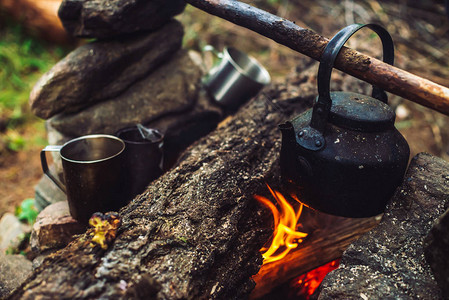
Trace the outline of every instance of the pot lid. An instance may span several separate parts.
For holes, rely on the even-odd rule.
[[[395,114],[391,107],[381,101],[369,96],[350,92],[331,92],[330,95],[332,100],[332,104],[328,121],[337,126],[354,130],[369,132],[383,131],[394,127]]]

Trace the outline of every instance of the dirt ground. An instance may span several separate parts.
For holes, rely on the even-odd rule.
[[[37,183],[42,175],[40,164],[39,154],[42,146],[39,144],[27,143],[32,146],[26,146],[22,151],[16,152],[5,152],[0,154],[0,216],[7,212],[14,212],[15,208],[24,200],[28,198],[34,198],[34,187]],[[23,136],[25,140],[34,140],[37,138],[46,139],[45,133],[33,126],[27,126],[20,129],[19,133]]]
[[[311,29],[322,35],[330,38],[345,25],[355,23],[379,23],[388,29],[395,41],[396,53],[396,66],[445,86],[449,86],[449,19],[445,13],[443,1],[414,0],[398,0],[384,1],[368,0],[358,1],[348,0],[342,1],[320,0],[255,0],[245,2],[295,22],[300,26]],[[183,14],[177,17],[185,26],[185,48],[200,50],[208,43],[221,50],[225,45],[233,46],[254,56],[268,69],[275,82],[282,81],[296,66],[304,56],[250,31],[188,6]],[[409,143],[413,155],[420,152],[427,152],[449,160],[449,117],[390,94],[390,104],[395,107],[398,116],[396,124]],[[34,187],[42,175],[39,158],[40,146],[33,146],[16,153],[0,154],[0,216],[8,211],[13,212],[15,206],[25,199],[34,197]],[[367,38],[350,40],[349,46],[373,56],[379,56],[378,46],[367,34]],[[29,139],[38,134],[34,129],[25,127],[19,132]]]

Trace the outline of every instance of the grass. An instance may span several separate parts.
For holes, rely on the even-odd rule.
[[[5,150],[14,151],[18,151],[24,148],[28,141],[23,138],[20,133],[21,128],[38,123],[43,121],[34,116],[31,112],[28,104],[29,94],[36,81],[58,61],[66,54],[67,50],[59,46],[50,44],[40,40],[27,32],[21,25],[8,18],[4,12],[0,11],[0,154]]]

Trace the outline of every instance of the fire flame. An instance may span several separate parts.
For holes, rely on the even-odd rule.
[[[271,189],[267,183],[267,186],[270,192],[275,199],[280,208],[280,212],[272,202],[266,198],[258,195],[254,195],[255,199],[269,208],[273,214],[274,220],[274,230],[271,245],[267,248],[262,248],[261,251],[264,259],[263,264],[265,264],[279,260],[286,256],[289,251],[297,247],[303,240],[303,238],[307,236],[307,233],[297,231],[298,221],[302,213],[303,205],[296,196],[292,195],[292,198],[296,200],[300,205],[296,212],[292,206],[288,202],[282,194],[277,191]]]
[[[338,268],[340,260],[337,259],[317,268],[299,276],[292,281],[291,285],[296,291],[296,295],[301,295],[305,297],[305,299],[310,299],[310,296],[312,296],[323,280],[326,275],[331,271]]]

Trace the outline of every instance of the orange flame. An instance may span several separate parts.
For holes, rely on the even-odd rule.
[[[297,295],[302,295],[305,299],[309,299],[314,293],[321,283],[326,275],[331,271],[338,268],[340,260],[337,259],[317,268],[299,276],[292,281],[291,286],[295,288]]]
[[[297,231],[298,221],[302,212],[303,204],[301,204],[296,212],[281,193],[274,191],[267,185],[268,188],[271,193],[280,207],[280,213],[277,208],[271,201],[264,197],[258,195],[254,195],[255,199],[269,208],[273,214],[274,220],[274,229],[272,241],[270,247],[261,249],[261,252],[265,251],[262,255],[264,259],[263,264],[273,262],[281,259],[287,255],[290,250],[296,248],[303,240],[303,238],[307,236],[307,233]],[[299,202],[298,197],[292,196],[295,200]]]

